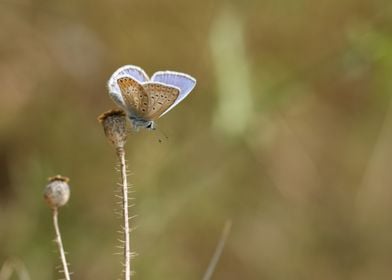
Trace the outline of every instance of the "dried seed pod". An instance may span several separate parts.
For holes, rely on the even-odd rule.
[[[99,122],[103,125],[104,131],[106,136],[110,141],[116,148],[123,148],[125,144],[127,135],[126,122],[126,114],[121,110],[111,110],[101,114],[98,118]]]
[[[68,202],[70,195],[70,188],[68,184],[69,180],[67,177],[64,177],[60,175],[59,175],[52,177],[48,178],[49,182],[45,189],[44,194],[44,198],[51,208],[56,208],[60,207],[64,205]]]

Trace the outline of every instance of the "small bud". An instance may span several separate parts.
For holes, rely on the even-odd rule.
[[[126,122],[126,114],[121,110],[111,110],[102,114],[98,117],[98,121],[103,125],[104,131],[106,136],[116,148],[123,148],[125,144],[127,135]]]
[[[45,189],[44,194],[44,198],[51,208],[56,208],[60,207],[64,205],[68,202],[70,195],[70,188],[68,184],[69,180],[67,177],[64,177],[60,175],[59,175],[52,177],[48,178],[49,183],[48,184]]]

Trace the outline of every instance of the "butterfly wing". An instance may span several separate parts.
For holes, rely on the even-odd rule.
[[[143,119],[148,120],[153,120],[157,119],[172,106],[177,99],[180,94],[180,89],[176,87],[154,82],[143,83],[144,92],[145,91],[148,97],[148,110],[142,115]]]
[[[169,111],[184,99],[192,91],[196,84],[196,79],[186,74],[178,72],[168,71],[159,71],[154,74],[151,79],[153,82],[157,82],[162,83],[169,86],[173,86],[179,89],[180,93],[175,101],[167,110],[163,112],[161,116],[165,114]]]
[[[148,96],[146,92],[141,84],[135,80],[127,76],[124,76],[117,79],[117,83],[121,93],[125,107],[126,111],[132,115],[138,117],[143,117],[147,113],[149,103]]]
[[[116,79],[116,77],[126,75],[131,77],[140,83],[146,82],[149,81],[149,77],[148,76],[143,69],[137,66],[131,65],[126,65],[119,68],[112,74],[111,79]]]
[[[122,96],[121,90],[117,82],[119,78],[124,77],[130,77],[140,83],[147,82],[149,79],[147,75],[144,71],[144,70],[139,67],[132,65],[125,65],[116,70],[112,75],[109,80],[108,83],[109,94],[114,101],[118,105],[124,109],[126,109],[126,105],[124,100]]]

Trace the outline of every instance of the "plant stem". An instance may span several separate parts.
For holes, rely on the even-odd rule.
[[[230,233],[232,223],[231,220],[227,220],[226,222],[219,241],[212,258],[206,271],[203,277],[203,280],[210,280],[223,251],[226,241]]]
[[[131,257],[130,238],[129,215],[128,211],[129,207],[128,202],[128,187],[127,176],[126,171],[127,173],[127,168],[125,160],[125,151],[122,147],[117,149],[117,154],[119,158],[120,162],[121,169],[122,189],[123,207],[122,205],[123,211],[124,233],[124,264],[125,268],[124,273],[124,280],[131,280]]]
[[[58,209],[59,208],[55,207],[53,209],[53,221],[56,234],[56,238],[55,241],[57,244],[59,249],[65,277],[66,280],[70,280],[70,274],[68,269],[68,265],[66,260],[65,253],[62,242],[60,231],[58,223]]]

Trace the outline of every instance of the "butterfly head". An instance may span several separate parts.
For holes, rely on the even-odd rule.
[[[144,128],[150,130],[154,130],[156,129],[156,125],[154,121],[150,120],[146,120],[139,118],[135,118],[134,116],[130,115],[129,118],[132,124],[133,128],[137,131],[141,128]]]

